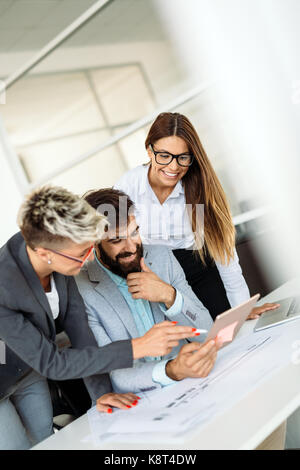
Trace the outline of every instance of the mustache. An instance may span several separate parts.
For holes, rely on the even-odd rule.
[[[116,256],[116,259],[130,257],[128,256],[136,255],[137,253],[137,251],[133,253],[131,252],[125,252]]]

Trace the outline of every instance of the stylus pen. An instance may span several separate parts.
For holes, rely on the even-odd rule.
[[[194,331],[195,335],[197,333],[201,334],[202,332],[203,334],[208,333],[208,330],[202,329],[196,329],[195,333]]]

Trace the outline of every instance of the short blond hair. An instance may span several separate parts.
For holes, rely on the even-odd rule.
[[[38,246],[51,247],[57,246],[70,240],[77,244],[81,244],[90,241],[95,243],[100,241],[104,234],[107,224],[106,218],[90,206],[85,200],[65,189],[57,186],[46,185],[36,189],[26,197],[18,212],[17,221],[23,236],[27,244],[33,249]]]

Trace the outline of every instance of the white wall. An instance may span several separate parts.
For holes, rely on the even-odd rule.
[[[7,161],[5,156],[2,142],[0,140],[0,202],[1,215],[0,236],[0,246],[2,246],[18,229],[16,222],[16,217],[18,209],[22,201],[22,195],[14,177],[13,172]]]
[[[48,124],[65,117],[65,121],[60,127],[68,127],[68,112],[71,108],[68,98],[73,97],[73,121],[76,116],[81,131],[88,121],[87,116],[82,115],[82,100],[87,99],[87,89],[83,95],[78,94],[78,88],[66,89],[70,82],[67,77],[64,84],[64,75],[57,75],[58,84],[50,76],[58,72],[75,72],[91,68],[104,67],[99,79],[105,74],[105,67],[124,65],[135,63],[139,64],[145,72],[145,85],[150,87],[150,93],[141,100],[137,92],[142,90],[133,86],[121,90],[125,96],[125,102],[110,103],[110,115],[112,107],[116,116],[123,111],[129,122],[132,118],[130,111],[138,106],[141,107],[139,117],[152,112],[158,104],[166,103],[185,88],[181,74],[174,57],[172,49],[168,43],[159,41],[71,48],[63,47],[55,51],[30,72],[31,77],[36,76],[36,80],[21,79],[7,91],[8,116],[4,116],[9,131],[13,136],[15,145],[20,145],[21,141],[34,140],[32,136],[38,136],[39,130],[44,130]],[[142,162],[147,158],[143,143],[146,134],[142,131],[118,144],[123,150],[124,160],[114,148],[109,149],[51,180],[55,184],[59,184],[79,193],[84,192],[88,189],[97,187],[110,186],[131,166]],[[35,152],[31,160],[29,174],[38,179],[67,161],[84,153],[109,139],[109,133],[101,132],[79,137],[79,144],[66,141],[66,151],[63,150],[62,140],[55,148],[55,142],[46,146],[36,146],[28,152]],[[1,75],[11,73],[15,65],[28,61],[29,51],[22,53],[0,54]],[[49,74],[49,86],[52,86],[53,104],[46,105],[39,97],[43,90],[37,74]],[[57,99],[66,104],[64,113],[51,113],[51,109],[59,109]],[[23,119],[28,108],[31,114],[36,110],[37,118]],[[21,154],[26,157],[27,149],[23,150],[21,144]],[[109,95],[109,82],[105,86]],[[132,163],[126,155],[132,155]],[[49,154],[51,154],[51,163],[49,168]],[[96,78],[98,72],[93,72]],[[81,108],[76,105],[81,102]],[[96,113],[90,112],[91,117]],[[113,91],[113,82],[110,89]],[[126,108],[125,113],[121,106]]]
[[[215,90],[207,110],[208,119],[214,123],[213,136],[230,171],[232,183],[235,187],[245,188],[257,198],[260,204],[273,205],[275,209],[272,223],[277,225],[277,239],[269,240],[269,247],[273,247],[274,256],[280,255],[281,263],[277,268],[288,271],[292,265],[299,272],[300,254],[299,234],[300,230],[300,187],[299,183],[300,167],[299,153],[300,149],[299,133],[300,115],[300,61],[298,47],[300,43],[300,6],[298,0],[202,0],[188,0],[188,6],[180,0],[156,0],[157,9],[169,30],[170,39],[176,47],[178,61],[184,64],[190,75],[216,80]],[[298,82],[298,90],[293,89]],[[270,264],[266,258],[265,265]]]
[[[63,46],[52,53],[33,69],[30,73],[47,73],[51,72],[79,70],[92,67],[96,67],[112,65],[126,64],[134,62],[140,63],[144,68],[153,89],[155,95],[159,103],[163,103],[174,98],[174,92],[179,93],[186,90],[188,83],[188,77],[182,72],[181,65],[175,58],[174,50],[169,43],[160,41],[149,42],[127,43],[99,45],[86,47],[70,48],[64,48]],[[14,71],[23,63],[25,63],[32,56],[36,54],[36,51],[27,51],[22,53],[0,54],[0,76],[5,76]]]
[[[174,58],[174,52],[169,43],[157,41],[155,42],[147,42],[84,47],[80,48],[59,48],[30,72],[31,74],[50,73],[81,70],[87,68],[133,63],[140,63],[148,77],[155,101],[154,106],[167,102],[175,96],[185,90],[187,86],[184,81],[180,68]],[[81,194],[87,189],[99,187],[99,181],[108,186],[112,185],[126,169],[121,159],[112,158],[113,148],[93,157],[83,164],[55,178],[52,183],[66,186]],[[18,207],[22,199],[21,192],[16,183],[12,171],[3,155],[3,147],[1,147],[0,160],[1,169],[0,174],[0,197],[2,201],[1,208],[6,223],[1,224],[0,235],[0,242],[3,243],[17,229],[15,221]],[[25,51],[21,53],[0,54],[0,77],[4,77],[15,71],[18,67],[32,57],[37,51]],[[138,145],[141,150],[141,158],[144,162],[143,131],[139,131],[134,144],[130,138],[119,145],[130,146],[132,150]],[[101,158],[101,162],[105,167],[105,177],[95,170],[95,160]],[[7,93],[7,101],[14,90],[13,85]],[[94,138],[91,142],[90,148],[96,147],[97,143]],[[47,163],[47,171],[51,171],[51,158]],[[78,157],[78,149],[74,147],[74,157]],[[22,78],[15,89],[22,87]],[[17,102],[14,111],[18,116],[18,107]],[[5,105],[0,110],[0,119]],[[135,156],[134,163],[137,161]]]

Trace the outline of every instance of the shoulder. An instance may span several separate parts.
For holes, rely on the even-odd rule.
[[[170,257],[173,255],[172,250],[168,247],[164,245],[151,245],[145,244],[143,245],[144,251],[144,256],[146,264],[148,260],[152,262],[159,264],[157,265],[162,265],[168,263],[170,263],[171,259]]]
[[[164,245],[144,245],[144,256],[145,264],[157,275],[164,281],[170,284],[172,284],[178,272],[178,269],[183,272],[174,255],[171,249]]]
[[[25,304],[29,305],[31,301],[32,291],[30,281],[24,272],[21,268],[19,256],[21,249],[25,243],[21,234],[17,233],[4,245],[0,249],[0,292],[1,290],[0,302],[2,306],[6,306],[12,309],[16,309],[25,308]]]
[[[148,165],[140,165],[126,172],[114,185],[114,189],[118,189],[128,193],[135,189],[133,188],[138,188],[140,183],[142,182],[143,178],[147,172],[149,167]]]
[[[94,298],[99,298],[99,294],[102,295],[105,290],[110,288],[113,283],[107,274],[102,270],[98,268],[97,264],[92,260],[87,266],[83,267],[78,275],[74,277],[76,283],[79,291],[85,302]]]
[[[79,274],[74,277],[77,287],[80,293],[83,297],[94,290],[93,285],[89,278],[88,271],[86,268],[82,268]]]
[[[11,287],[11,274],[12,272],[14,277],[20,270],[17,264],[15,257],[18,253],[20,247],[24,240],[20,232],[19,232],[9,239],[7,243],[0,248],[0,282],[2,286],[6,284]]]
[[[1,267],[3,262],[6,262],[13,259],[12,253],[14,250],[18,250],[22,242],[24,244],[24,240],[21,234],[21,232],[18,232],[10,238],[0,249],[0,253]]]

